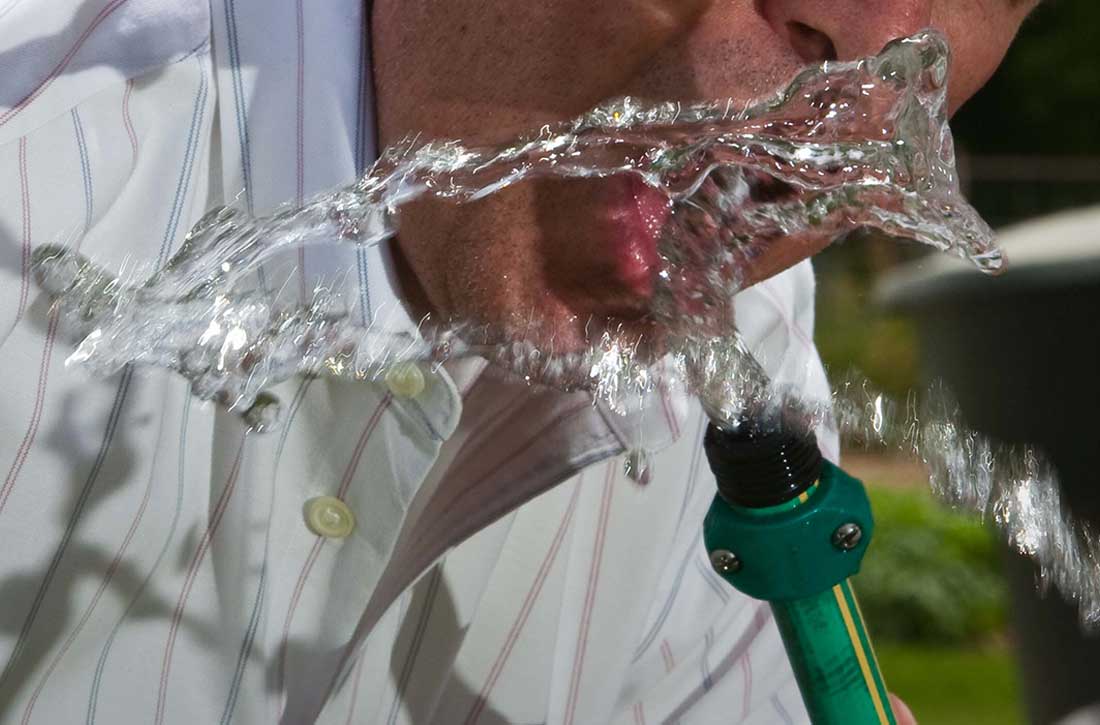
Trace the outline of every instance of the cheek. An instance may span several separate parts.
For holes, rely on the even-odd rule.
[[[507,303],[517,301],[530,290],[540,287],[540,271],[537,262],[538,230],[532,223],[534,200],[528,184],[520,184],[477,202],[460,205],[437,199],[423,199],[403,208],[398,238],[401,249],[421,284],[432,307],[446,316],[485,318],[496,308],[508,309]]]
[[[972,11],[968,13],[938,13],[933,16],[932,25],[943,32],[948,39],[952,53],[952,69],[949,84],[949,113],[953,114],[988,81],[1003,59],[1020,24],[1016,17],[995,16],[981,12]]]

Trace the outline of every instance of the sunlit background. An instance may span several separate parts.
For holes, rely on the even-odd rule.
[[[911,704],[920,722],[935,725],[1005,725],[1055,722],[1072,708],[1100,700],[1100,671],[1083,651],[1100,649],[1100,639],[1080,638],[1078,651],[1064,641],[1076,636],[1072,620],[1062,622],[1057,638],[1044,629],[1055,626],[1031,614],[1035,602],[1013,602],[1007,570],[1016,572],[1016,591],[1029,592],[1031,572],[1006,554],[986,527],[969,517],[946,510],[931,498],[923,469],[912,461],[882,453],[848,450],[843,465],[870,485],[877,534],[856,584],[888,685]],[[996,77],[953,120],[963,186],[974,205],[997,230],[1038,217],[1100,203],[1100,4],[1092,0],[1051,0],[1030,17]],[[901,399],[935,375],[917,320],[876,303],[883,279],[931,254],[919,247],[857,237],[833,247],[816,260],[819,280],[817,343],[833,377],[854,366],[879,387]],[[1021,642],[1044,643],[1063,647],[1067,665],[1083,670],[1079,690],[1090,685],[1095,695],[1061,694],[1075,684],[1055,681],[1066,676],[1050,670]],[[1047,352],[1054,370],[1072,348]],[[1096,397],[1096,377],[1078,381]],[[1100,337],[1100,323],[1084,334]],[[1061,607],[1058,614],[1066,621],[1069,607]],[[1100,275],[1095,275],[1090,290],[1100,285]]]

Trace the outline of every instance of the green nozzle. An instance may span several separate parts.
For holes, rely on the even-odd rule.
[[[750,596],[770,603],[811,721],[817,725],[889,725],[895,722],[865,627],[848,580],[856,574],[874,528],[869,502],[861,483],[821,457],[814,438],[777,428],[763,429],[745,423],[733,429],[709,427],[704,443],[719,490],[704,523],[704,540],[715,569],[734,587]]]

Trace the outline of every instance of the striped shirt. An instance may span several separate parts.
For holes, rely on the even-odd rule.
[[[472,359],[429,372],[423,393],[406,397],[384,385],[323,378],[287,381],[274,391],[284,402],[284,424],[272,434],[247,434],[238,416],[193,400],[185,382],[167,372],[133,369],[99,380],[64,364],[71,347],[58,337],[58,319],[29,277],[30,254],[37,245],[65,243],[112,269],[154,268],[169,259],[192,224],[211,206],[233,202],[256,214],[354,178],[374,158],[367,18],[360,2],[285,0],[0,0],[0,375],[5,379],[0,434],[0,723],[563,723],[790,723],[807,721],[769,609],[725,586],[708,564],[699,532],[715,486],[701,453],[704,416],[682,393],[668,389],[627,419],[608,414],[586,396],[530,388]],[[741,294],[737,320],[751,348],[774,378],[820,396],[828,392],[813,340],[813,275],[806,262]],[[385,245],[368,250],[308,252],[300,260],[304,284],[335,270],[349,270],[360,317],[409,324]],[[319,495],[338,498],[355,516],[354,530],[344,538],[315,534],[304,516]],[[638,438],[655,450],[651,483],[639,486],[623,474],[624,454]],[[835,457],[835,439],[823,436],[825,451]]]

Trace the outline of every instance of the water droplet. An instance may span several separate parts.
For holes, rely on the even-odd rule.
[[[644,486],[648,485],[651,479],[651,469],[650,456],[644,449],[633,449],[627,453],[624,459],[624,471],[625,475],[640,486]]]

